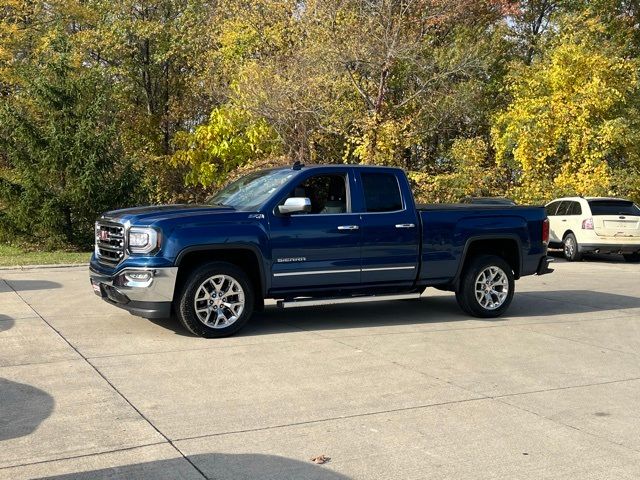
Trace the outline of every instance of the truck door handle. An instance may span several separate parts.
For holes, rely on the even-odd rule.
[[[359,228],[359,226],[355,225],[342,225],[337,227],[339,231],[340,230],[358,230]]]
[[[411,223],[407,223],[403,224],[396,224],[395,227],[398,228],[414,228],[415,226],[415,224]]]

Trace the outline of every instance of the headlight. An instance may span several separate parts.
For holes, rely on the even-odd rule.
[[[152,228],[133,227],[129,230],[128,237],[128,244],[129,250],[133,253],[148,253],[156,249],[159,245],[159,237],[157,231]]]

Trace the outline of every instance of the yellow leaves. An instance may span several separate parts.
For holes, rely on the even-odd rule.
[[[206,187],[213,185],[218,186],[225,182],[229,172],[235,168],[279,153],[281,146],[280,140],[275,132],[264,120],[255,118],[247,111],[232,105],[226,105],[213,110],[207,123],[196,127],[194,131],[177,133],[174,140],[177,149],[172,158],[173,165],[187,165],[190,169],[186,179],[192,185],[200,184]]]
[[[410,119],[391,119],[383,120],[375,114],[368,117],[359,133],[351,136],[347,141],[354,146],[352,150],[348,150],[344,157],[351,155],[361,163],[367,164],[403,166],[403,160],[402,156],[406,145],[411,144]]]
[[[610,191],[612,170],[608,163],[622,155],[627,143],[626,139],[635,116],[626,110],[629,99],[638,94],[637,62],[624,57],[608,44],[597,44],[571,32],[551,49],[547,57],[523,70],[510,82],[510,91],[513,97],[513,103],[495,117],[492,135],[498,164],[510,166],[518,176],[518,186],[511,192],[519,201],[541,202],[561,194],[602,195]]]
[[[557,190],[561,194],[575,194],[585,196],[603,196],[608,194],[610,188],[611,174],[609,167],[605,162],[595,163],[589,162],[585,162],[578,165],[568,163],[563,165],[560,172],[554,179],[554,183]]]
[[[454,203],[467,196],[492,196],[502,194],[506,189],[506,185],[501,184],[505,171],[488,160],[488,145],[481,137],[464,139],[456,139],[453,143],[450,152],[453,161],[454,169],[451,173],[444,173],[432,175],[423,172],[409,171],[407,174],[418,203]]]

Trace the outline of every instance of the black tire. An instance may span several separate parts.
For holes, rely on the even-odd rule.
[[[493,318],[502,315],[508,308],[513,298],[515,283],[514,275],[510,265],[501,257],[493,255],[481,255],[471,260],[469,264],[464,269],[458,290],[456,292],[456,299],[461,309],[465,312],[473,316],[481,318]],[[501,270],[504,274],[508,291],[506,296],[498,307],[487,307],[483,305],[476,295],[476,281],[482,273],[491,267],[496,267]],[[491,296],[496,299],[496,303],[498,303],[498,296]],[[504,287],[499,286],[501,293]]]
[[[575,261],[582,261],[582,255],[579,251],[578,241],[573,233],[568,233],[563,239],[563,255],[566,260],[570,262]]]
[[[623,256],[626,262],[633,263],[635,263],[640,262],[640,253],[634,253],[630,254],[623,254]]]
[[[255,298],[252,284],[246,273],[236,265],[224,262],[211,262],[200,267],[191,273],[185,283],[178,299],[176,311],[178,319],[187,330],[195,335],[208,338],[217,338],[229,336],[240,330],[247,322],[253,313]],[[200,320],[195,309],[195,295],[206,280],[216,276],[224,276],[236,281],[244,295],[244,305],[239,317],[226,327],[218,327],[208,326]],[[230,309],[220,308],[228,315],[232,316]],[[212,284],[208,284],[206,288],[214,291]],[[235,297],[236,301],[241,297]]]

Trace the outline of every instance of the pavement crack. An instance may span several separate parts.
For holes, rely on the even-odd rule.
[[[552,387],[552,388],[512,393],[497,395],[489,396],[489,398],[496,399],[510,397],[515,396],[532,394],[549,392],[573,389],[604,385],[627,382],[636,381],[640,380],[640,377],[633,377],[630,378],[611,380],[586,384],[558,387]]]
[[[540,418],[550,421],[554,423],[577,431],[581,433],[606,442],[623,448],[636,453],[640,453],[640,450],[631,447],[621,442],[618,442],[606,437],[594,433],[576,426],[554,419],[535,411],[516,404],[511,403],[500,398],[494,398],[494,400],[505,405],[508,405],[519,410],[532,414]]]
[[[622,354],[627,355],[637,356],[637,354],[633,352],[625,351],[613,348],[587,342],[557,335],[552,334],[547,332],[542,332],[525,328],[522,328],[527,326],[525,325],[513,325],[512,328],[513,328],[530,333],[533,333],[541,335],[582,345],[605,350]],[[615,317],[618,318],[625,318],[623,317]]]
[[[160,442],[155,442],[146,444],[120,448],[84,454],[67,456],[32,462],[28,462],[20,464],[1,466],[0,470],[4,470],[24,467],[54,462],[70,460],[90,457],[134,450],[147,447],[166,444],[167,442],[162,441]]]
[[[166,435],[147,418],[140,409],[137,408],[104,374],[74,345],[57,329],[29,304],[9,282],[5,282],[18,297],[52,330],[73,350],[109,385],[113,390],[119,396],[155,431],[183,458],[204,478],[208,480],[208,477],[204,474],[200,468],[195,465],[193,461],[180,450],[177,447],[170,438]]]
[[[206,438],[210,437],[230,435],[248,433],[306,425],[322,423],[340,420],[365,417],[385,414],[424,409],[434,407],[458,404],[482,400],[490,400],[491,397],[484,396],[480,397],[427,404],[383,410],[379,411],[367,412],[310,420],[280,424],[241,430],[235,430],[184,437],[173,440],[176,442]]]

